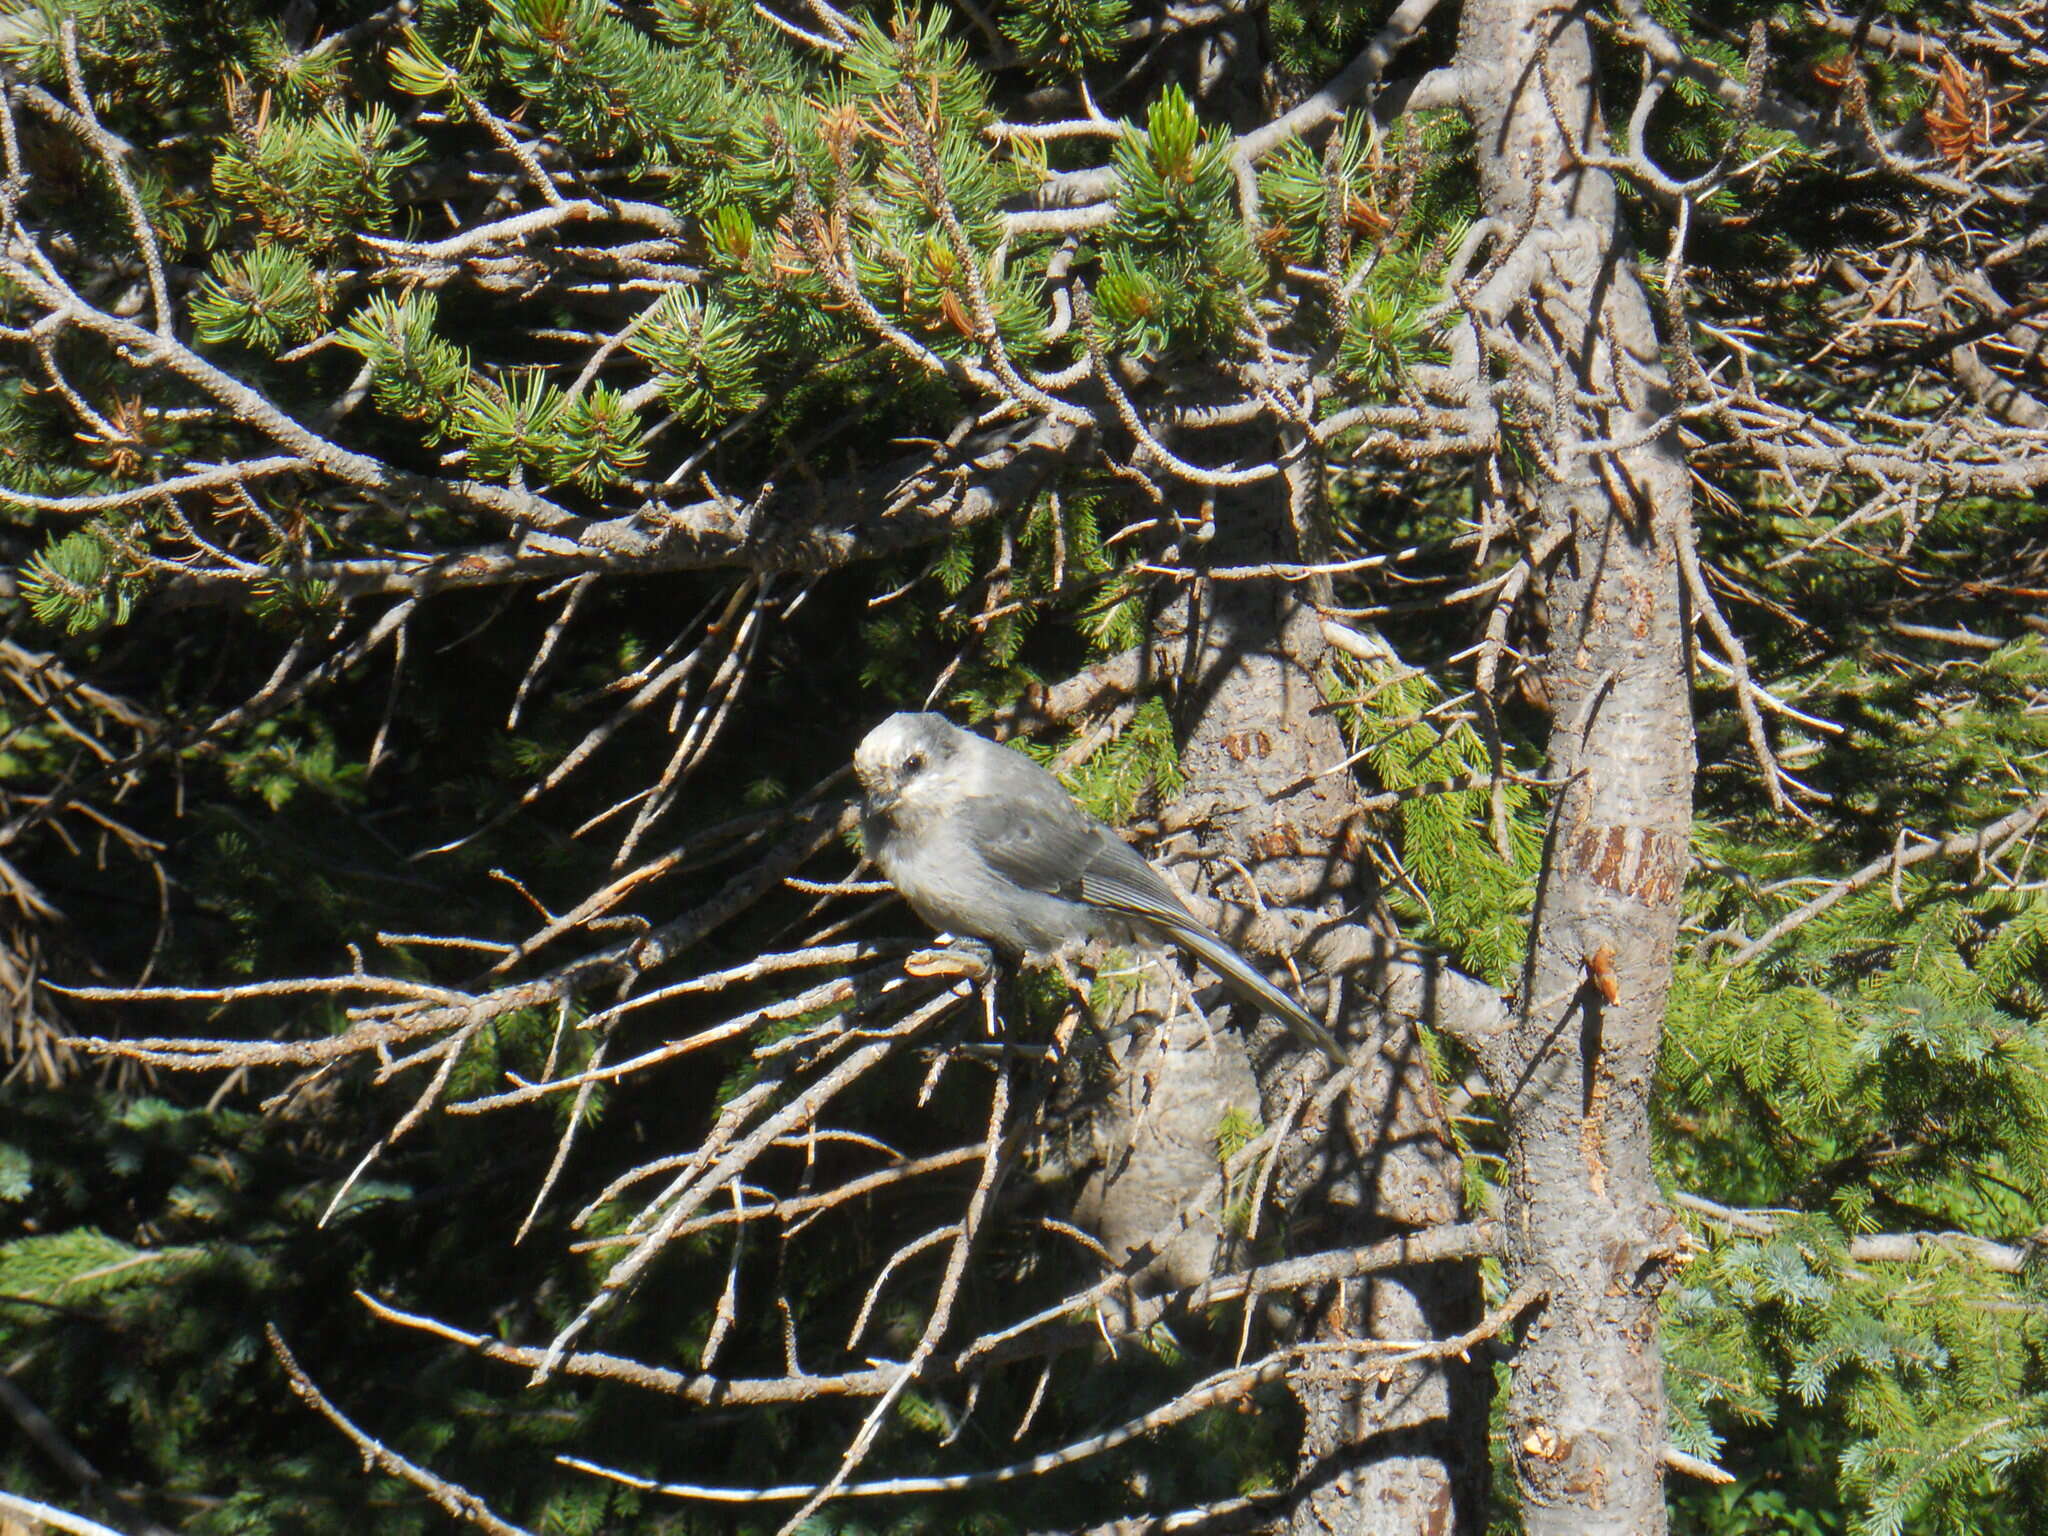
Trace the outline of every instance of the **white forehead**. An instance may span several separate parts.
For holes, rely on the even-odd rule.
[[[871,730],[856,750],[855,761],[859,769],[900,763],[914,751],[928,751],[942,743],[953,727],[929,715],[899,713],[886,719]]]

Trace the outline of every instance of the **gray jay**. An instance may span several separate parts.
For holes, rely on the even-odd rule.
[[[862,824],[866,853],[920,917],[941,930],[986,940],[1031,959],[1050,958],[1094,939],[1172,941],[1200,958],[1234,990],[1343,1066],[1347,1058],[1321,1022],[1192,916],[1165,880],[1107,826],[1080,807],[1052,774],[1018,753],[964,730],[933,713],[896,713],[874,728],[855,751],[854,767],[864,793]]]

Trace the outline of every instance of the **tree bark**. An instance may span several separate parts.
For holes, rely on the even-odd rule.
[[[1547,576],[1551,647],[1542,672],[1552,716],[1547,772],[1557,785],[1516,1024],[1488,1064],[1509,1111],[1511,1194],[1506,1216],[1509,1285],[1538,1284],[1548,1299],[1521,1344],[1508,1405],[1510,1450],[1530,1536],[1641,1536],[1666,1530],[1661,1461],[1667,1431],[1656,1300],[1678,1257],[1677,1228],[1651,1176],[1648,1101],[1671,974],[1691,816],[1693,758],[1679,541],[1689,536],[1690,483],[1675,429],[1657,335],[1608,175],[1581,157],[1606,153],[1589,34],[1576,15],[1544,0],[1474,0],[1464,9],[1457,61],[1478,135],[1481,210],[1499,223],[1497,266],[1480,293],[1479,321],[1514,338],[1530,473],[1520,490],[1540,529],[1569,531]]]
[[[1174,819],[1198,825],[1219,896],[1253,908],[1239,869],[1256,881],[1261,901],[1295,907],[1341,908],[1355,874],[1345,851],[1359,793],[1352,775],[1320,772],[1349,754],[1316,680],[1324,645],[1315,615],[1291,593],[1226,583],[1206,593],[1180,682],[1186,787]],[[1291,1505],[1288,1529],[1299,1536],[1400,1531],[1432,1536],[1474,1536],[1486,1527],[1488,1369],[1483,1361],[1418,1360],[1390,1366],[1368,1354],[1331,1353],[1289,1383],[1304,1413],[1300,1497]],[[1451,1223],[1460,1215],[1462,1175],[1412,1019],[1383,1017],[1369,1000],[1350,1000],[1337,1031],[1365,1070],[1329,1120],[1299,1120],[1272,1181],[1275,1202],[1322,1247],[1360,1245]],[[1478,1315],[1477,1272],[1472,1264],[1443,1264],[1378,1274],[1345,1284],[1321,1302],[1312,1321],[1320,1338],[1441,1338],[1469,1328]],[[1266,1124],[1289,1115],[1319,1068],[1277,1024],[1260,1019],[1249,1032]],[[1270,526],[1273,508],[1244,513]]]

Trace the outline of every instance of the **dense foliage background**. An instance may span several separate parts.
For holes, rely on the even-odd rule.
[[[633,950],[650,989],[833,943],[867,994],[924,935],[855,871],[843,764],[882,713],[926,704],[1020,733],[1099,814],[1157,836],[1181,786],[1174,707],[1143,679],[1070,703],[1063,681],[1147,655],[1201,570],[1281,559],[1338,635],[1318,674],[1366,800],[1347,905],[1511,994],[1546,845],[1545,552],[1515,507],[1536,408],[1503,387],[1491,437],[1442,392],[1481,219],[1470,121],[1429,94],[1459,48],[1454,6],[1031,0],[908,11],[687,0],[425,0],[417,5],[19,0],[0,11],[8,116],[0,498],[0,1412],[0,1486],[134,1531],[425,1531],[447,1517],[292,1395],[265,1329],[363,1430],[530,1531],[773,1529],[790,1510],[661,1498],[561,1465],[558,1453],[667,1481],[769,1487],[830,1477],[870,1401],[652,1398],[628,1381],[510,1369],[361,1301],[539,1348],[584,1312],[636,1216],[616,1177],[690,1148],[850,1003],[812,973],[745,973],[581,1030],[629,986],[593,959]],[[1733,1480],[1673,1479],[1673,1522],[1686,1532],[2020,1531],[2047,1497],[2048,889],[2035,854],[2048,730],[2043,11],[1960,3],[1841,14],[1801,5],[1590,7],[1607,117],[1623,147],[1622,210],[1658,301],[1695,481],[1698,809],[1655,1123],[1660,1177],[1690,1233],[1663,1315],[1674,1446]],[[821,1216],[799,1244],[706,1217],[577,1346],[752,1382],[864,1368],[917,1347],[943,1247],[863,1304],[892,1252],[961,1213],[979,1166],[962,1160]],[[1270,1379],[1031,1481],[827,1504],[810,1529],[1064,1529],[1202,1505],[1217,1524],[1255,1520],[1296,1477],[1302,1408]],[[948,1477],[1099,1435],[1231,1365],[1252,1312],[1223,1305],[1112,1343],[1081,1318],[1046,1367],[891,1396],[874,1475]],[[959,1052],[896,1054],[834,1108],[836,1134],[776,1151],[784,1198],[984,1139],[989,1075],[977,1004],[947,1024]],[[958,1303],[977,1327],[1060,1303],[1099,1268],[1065,1225],[1086,1172],[1082,1066],[1016,1083],[1052,1106]],[[1429,1040],[1473,1220],[1497,1208],[1511,1113],[1453,1041]],[[1327,478],[1310,528],[1256,508],[1234,474],[1277,453],[1217,407],[1219,379],[1315,448]],[[1406,46],[1384,92],[1262,147],[1250,221],[1235,146],[1305,102],[1387,28]],[[402,1007],[401,987],[500,1001],[457,1039],[317,1054]],[[1301,1251],[1315,1222],[1235,1177],[1230,1221],[1251,1259]],[[731,1037],[658,1066],[495,1109],[478,1101],[679,1042],[732,1017]],[[1061,1026],[1062,989],[1027,979],[1004,1005],[1033,1050]],[[1314,359],[1297,421],[1253,380],[1274,349]],[[1267,1130],[1255,1101],[1202,1130],[1214,1162]],[[1640,115],[1660,37],[1688,57]],[[509,989],[583,966],[596,980],[520,1002]],[[324,978],[392,977],[369,1001]]]

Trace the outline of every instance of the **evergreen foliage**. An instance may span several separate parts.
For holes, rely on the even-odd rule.
[[[75,1064],[60,1082],[23,1072],[31,1033],[291,1042],[309,1054],[371,1016],[312,986],[121,1008],[38,984],[189,987],[374,973],[433,997],[543,976],[692,916],[677,966],[705,978],[816,932],[893,944],[915,929],[771,862],[789,837],[834,846],[825,804],[860,728],[895,707],[1010,723],[1057,682],[1149,646],[1196,564],[1223,564],[1250,439],[1178,430],[1249,397],[1329,455],[1330,600],[1362,652],[1331,650],[1319,680],[1364,794],[1361,906],[1504,995],[1518,992],[1550,823],[1549,712],[1521,658],[1548,644],[1541,561],[1500,532],[1500,466],[1532,465],[1529,406],[1493,357],[1496,455],[1477,468],[1472,423],[1425,394],[1487,272],[1472,126],[1458,109],[1346,117],[1240,167],[1238,138],[1328,81],[1395,8],[1273,0],[1244,29],[1268,52],[1255,74],[1204,86],[1208,8],[1097,0],[794,9],[724,0],[432,0],[275,8],[229,0],[6,0],[0,47],[19,123],[20,205],[104,327],[51,326],[25,278],[0,287],[0,518],[11,576],[0,602],[0,987],[10,1012],[0,1087],[0,1368],[107,1479],[81,1489],[32,1437],[0,1436],[0,1484],[117,1522],[130,1506],[197,1536],[429,1531],[442,1517],[291,1399],[262,1333],[274,1322],[327,1393],[370,1432],[537,1532],[773,1529],[572,1472],[558,1453],[657,1477],[767,1487],[832,1477],[867,1400],[706,1407],[564,1374],[522,1395],[508,1367],[367,1313],[356,1293],[524,1345],[568,1326],[650,1214],[616,1173],[800,1082],[812,1048],[859,1019],[884,971],[768,974],[623,1010],[610,972],[564,999],[499,1012],[449,1046],[400,1038],[291,1092],[276,1062],[215,1076]],[[1869,513],[1855,478],[1760,463],[1747,420],[1686,403],[1705,577],[1784,711],[1760,727],[1801,792],[1779,810],[1728,671],[1697,668],[1703,788],[1659,1089],[1657,1168],[1690,1233],[1664,1324],[1675,1445],[1737,1474],[1728,1488],[1673,1487],[1685,1532],[1984,1533],[2025,1530],[2048,1496],[2048,896],[2028,841],[1900,862],[1754,952],[1759,935],[1856,870],[2007,816],[2037,794],[2048,729],[2041,506],[2027,495],[1926,490]],[[1853,257],[1913,238],[1876,169],[1735,104],[1760,67],[1835,136],[1943,158],[1944,76],[1903,49],[1855,47],[1813,7],[1657,3],[1650,14],[1703,68],[1657,79],[1640,146],[1675,179],[1749,166],[1696,200],[1686,265],[1645,257],[1655,296],[1707,325],[1690,364],[1917,455],[1957,400],[1916,362],[1848,348],[1881,296],[1841,275]],[[979,1165],[966,1161],[769,1234],[709,1207],[580,1347],[728,1377],[843,1370],[910,1356],[931,1318],[945,1246],[919,1250],[864,1296],[900,1244],[960,1222]],[[1226,1308],[973,1385],[920,1383],[876,1421],[873,1467],[939,1478],[1101,1435],[1226,1366],[1260,1317]],[[1005,1487],[825,1507],[806,1530],[1077,1528],[1287,1488],[1301,1409],[1268,1382],[1035,1483],[1028,1517]],[[786,1188],[729,1187],[734,1210],[983,1138],[991,1045],[972,1021],[954,1058],[906,1054],[774,1151]],[[1050,1135],[1030,1148],[958,1305],[976,1327],[1063,1303],[1100,1270],[1064,1229],[1078,1166]],[[1182,789],[1176,713],[1158,690],[1020,743],[1102,818],[1144,825]],[[1111,425],[993,516],[961,508],[1039,400],[1067,390]],[[1477,1213],[1495,1201],[1514,1105],[1465,1090],[1467,1054],[1430,1039]],[[1601,14],[1608,119],[1628,126],[1648,82],[1625,5]],[[1971,54],[2000,145],[2043,94],[2015,55]],[[1988,198],[2014,292],[2041,281],[2038,203]],[[1279,1248],[1294,1216],[1236,1168],[1224,1222]],[[1047,977],[1020,982],[1019,1060],[1052,1038],[1069,998]],[[1622,181],[1640,248],[1672,251],[1672,196]],[[1969,7],[1889,5],[1875,24],[1961,41]],[[1276,346],[1314,381],[1277,404],[1244,382]],[[944,453],[857,515],[855,490],[920,444]],[[1170,450],[1220,466],[1162,498],[1144,474]],[[635,1078],[617,1064],[730,1024],[716,1045]],[[1448,6],[1415,39],[1414,74],[1449,58],[1458,24]],[[1267,1129],[1233,1108],[1209,1132],[1222,1167]],[[494,1110],[494,1097],[587,1072],[586,1091]],[[114,152],[75,132],[74,65]],[[1129,432],[1111,392],[1141,396],[1164,447]],[[1101,172],[1070,227],[1058,188]],[[1482,633],[1502,681],[1471,689]],[[446,1113],[407,1119],[434,1073]],[[940,995],[890,969],[896,1000]]]

